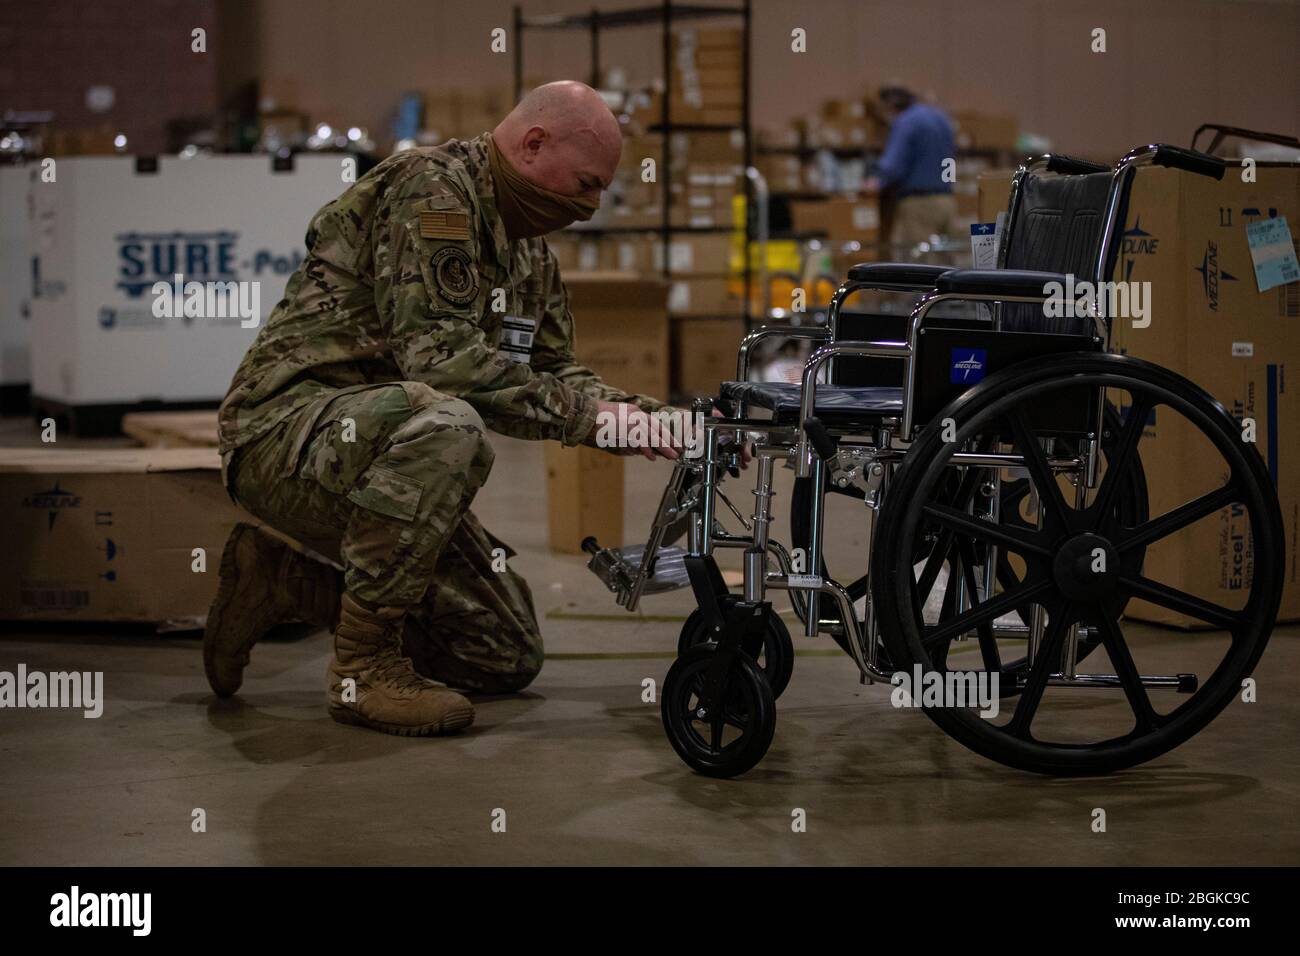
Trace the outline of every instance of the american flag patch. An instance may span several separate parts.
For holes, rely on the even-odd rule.
[[[440,239],[469,240],[468,214],[462,212],[422,211],[419,215],[419,225],[420,237],[428,239]]]

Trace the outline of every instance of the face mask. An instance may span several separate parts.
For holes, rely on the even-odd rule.
[[[489,162],[498,210],[509,238],[516,239],[540,236],[564,227],[578,220],[587,221],[599,207],[599,201],[575,196],[566,196],[544,188],[526,179],[515,170],[501,152],[493,139],[488,137]]]

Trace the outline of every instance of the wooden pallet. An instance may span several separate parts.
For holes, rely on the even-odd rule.
[[[136,412],[125,414],[121,420],[121,431],[146,447],[159,448],[213,447],[218,446],[218,423],[216,410],[189,411]]]

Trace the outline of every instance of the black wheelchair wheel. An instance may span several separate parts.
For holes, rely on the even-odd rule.
[[[945,568],[949,575],[942,596],[940,624],[955,612],[955,585],[960,577],[970,592],[982,580],[986,553],[982,542],[972,542],[971,555],[962,555],[955,539],[938,533],[920,541],[912,562],[928,562],[918,582],[922,604],[936,585],[939,572]],[[1131,528],[1148,518],[1148,500],[1145,475],[1139,456],[1133,456],[1131,467],[1125,472],[1113,505],[1116,518]],[[1027,479],[1002,479],[999,483],[999,511],[1004,522],[1032,530],[1033,524],[1024,512],[1033,488]],[[792,499],[790,521],[793,547],[807,549],[810,538],[809,528],[811,479],[796,479]],[[992,472],[969,470],[964,480],[954,473],[947,476],[939,494],[951,506],[966,508],[979,493]],[[1113,403],[1105,402],[1100,445],[1104,463],[1112,457],[1123,423]],[[1003,549],[997,555],[995,574],[998,584],[1006,591],[1020,582],[1021,572]],[[855,602],[869,591],[869,573],[853,579],[844,587]],[[1082,660],[1100,644],[1100,638],[1091,634],[1080,641],[1078,660]],[[856,488],[842,489],[827,482],[827,491],[861,499],[863,493]],[[1029,607],[1011,608],[1008,613],[1019,618],[1022,626],[1029,626]],[[1022,658],[1003,664],[1008,674],[1026,669],[1026,660]],[[823,609],[822,618],[838,621],[838,609],[832,606]],[[1011,679],[1002,683],[1008,695],[1018,693],[1018,682]],[[843,650],[849,651],[842,636],[834,635]],[[1071,453],[1077,452],[1077,446],[1066,449]],[[823,559],[822,574],[828,574]]]
[[[1023,364],[991,376],[952,402],[938,417],[956,423],[955,442],[945,443],[939,428],[925,428],[897,470],[881,516],[870,570],[883,637],[895,667],[946,682],[951,644],[958,635],[977,630],[983,671],[1005,671],[990,625],[997,617],[1014,608],[1037,607],[1046,624],[1034,663],[1015,675],[1020,693],[1000,723],[964,706],[926,706],[925,713],[954,738],[976,752],[1015,768],[1058,775],[1107,773],[1145,762],[1180,745],[1207,725],[1231,701],[1262,655],[1280,603],[1284,562],[1280,509],[1264,462],[1223,406],[1193,383],[1159,366],[1123,356],[1079,352]],[[1128,411],[1094,497],[1080,508],[1067,501],[1043,449],[1035,414],[1064,397],[1095,396],[1126,394]],[[969,554],[977,543],[995,544],[1020,558],[1026,571],[1011,587],[936,625],[923,621],[912,560],[919,540],[946,529]],[[1042,529],[976,518],[946,504],[942,493],[955,451],[991,434],[1004,450],[1021,455],[1044,509]],[[1158,408],[1161,428],[1199,442],[1198,474],[1209,489],[1130,526],[1115,508],[1148,422]],[[1178,554],[1190,535],[1217,534],[1216,526],[1193,527],[1208,519],[1235,521],[1235,533],[1251,544],[1253,565],[1236,590],[1206,597],[1186,589],[1218,591],[1211,586],[1173,585],[1148,576],[1142,562],[1153,550]],[[1137,639],[1137,629],[1120,615],[1133,599],[1223,632],[1183,640]],[[1075,624],[1095,628],[1112,672],[1080,680],[1061,673],[1062,652]],[[1195,660],[1200,674],[1171,674],[1162,689],[1151,688],[1136,660],[1153,661],[1166,672],[1174,655]]]
[[[774,699],[778,699],[789,684],[794,666],[794,648],[790,633],[784,622],[774,613],[769,613],[767,631],[760,645],[754,648],[744,647],[745,651],[758,665],[770,685]],[[690,649],[699,645],[713,643],[715,637],[711,634],[701,611],[697,608],[688,617],[680,633],[678,645],[678,656],[683,655]]]
[[[722,676],[720,692],[721,706],[707,707],[705,700],[708,673],[715,660],[717,644],[705,643],[689,649],[673,663],[664,681],[661,702],[661,713],[666,735],[679,757],[694,770],[706,776],[728,778],[743,774],[757,764],[767,752],[774,734],[776,718],[775,701],[767,679],[754,661],[744,653],[734,653]]]

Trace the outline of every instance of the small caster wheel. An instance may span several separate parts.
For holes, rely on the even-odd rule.
[[[674,662],[664,681],[661,709],[666,734],[679,757],[694,770],[706,776],[728,778],[743,774],[757,764],[768,750],[774,734],[776,717],[774,695],[763,672],[748,655],[737,652],[723,674],[717,693],[711,695],[706,688],[717,650],[717,644],[706,643],[688,649]]]
[[[779,698],[789,684],[794,666],[794,649],[791,636],[784,622],[774,613],[769,613],[768,624],[758,655],[750,654],[768,680],[774,700]],[[681,631],[678,644],[678,656],[683,656],[690,649],[697,646],[714,643],[716,639],[710,631],[701,611],[697,608],[688,617]]]

